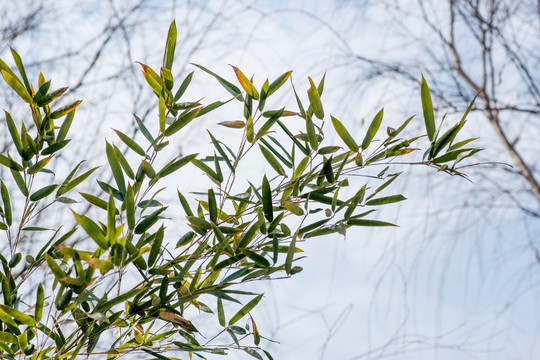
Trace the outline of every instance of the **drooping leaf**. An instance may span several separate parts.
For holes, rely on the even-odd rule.
[[[195,64],[191,63],[195,66],[217,79],[220,84],[230,93],[236,98],[240,101],[244,101],[243,96],[242,98],[242,93],[238,87],[219,76],[211,71],[200,65]]]
[[[276,158],[274,157],[270,151],[260,144],[259,143],[259,147],[264,157],[267,161],[277,173],[283,176],[286,176],[285,170],[283,168]]]
[[[262,200],[264,215],[268,222],[272,222],[273,218],[272,197],[272,191],[268,180],[266,176],[266,174],[263,178],[262,183]]]
[[[23,150],[23,147],[20,135],[14,122],[14,121],[11,116],[8,112],[4,110],[6,119],[6,122],[13,142],[19,154],[22,154]]]
[[[135,141],[125,134],[121,132],[118,130],[113,129],[122,141],[131,149],[141,156],[145,156],[145,152]]]
[[[12,214],[11,203],[9,193],[7,188],[4,182],[0,180],[0,191],[4,207],[3,206],[4,211],[4,215],[5,221],[8,226],[11,226],[12,222]]]
[[[3,69],[0,69],[0,71],[6,82],[19,96],[22,99],[29,104],[33,104],[34,102],[32,97],[28,91],[17,77],[12,72],[11,74]]]

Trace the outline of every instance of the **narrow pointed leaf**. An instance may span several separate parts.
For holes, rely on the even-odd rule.
[[[381,109],[375,116],[371,123],[365,136],[361,146],[364,151],[370,144],[377,132],[381,124],[383,116],[383,109]]]
[[[421,85],[421,97],[423,112],[427,134],[430,141],[434,141],[435,128],[435,124],[434,115],[430,93],[430,92],[427,84],[422,74]]]
[[[202,66],[201,65],[193,64],[195,66],[217,79],[220,84],[230,93],[240,101],[243,101],[242,93],[238,87],[224,79],[218,75],[209,70]]]
[[[84,215],[80,215],[76,213],[72,210],[72,212],[77,222],[85,231],[102,249],[107,250],[109,245],[100,227],[92,220]]]
[[[246,315],[259,303],[262,298],[263,294],[260,294],[253,299],[249,302],[236,313],[229,321],[229,326],[234,324],[244,317]]]
[[[358,153],[359,147],[355,141],[343,125],[339,120],[332,116],[331,117],[332,123],[337,133],[343,141],[349,148],[351,150]]]
[[[251,82],[241,71],[241,70],[236,67],[231,65],[241,86],[246,92],[249,96],[256,100],[260,99],[259,98],[259,95],[256,89]]]
[[[310,83],[310,87],[307,92],[311,107],[316,117],[322,120],[324,117],[324,112],[320,97],[320,95],[317,89],[317,88],[310,77],[308,77],[308,79]]]

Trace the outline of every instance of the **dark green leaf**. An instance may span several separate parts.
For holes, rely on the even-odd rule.
[[[36,191],[30,196],[30,200],[33,201],[37,201],[42,199],[51,194],[59,186],[56,184],[52,184],[54,185],[49,185],[42,188]]]
[[[166,136],[170,136],[177,132],[178,131],[188,124],[194,119],[196,118],[201,110],[201,108],[197,108],[190,111],[186,112],[179,116],[177,120],[172,123],[164,132],[165,137]]]
[[[196,64],[192,64],[195,66],[209,74],[218,80],[219,83],[230,93],[236,98],[240,101],[244,102],[244,100],[241,94],[242,94],[239,88],[234,85],[211,71],[207,69],[202,66]]]

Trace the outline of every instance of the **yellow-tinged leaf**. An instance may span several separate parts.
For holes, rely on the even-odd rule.
[[[219,125],[230,128],[239,129],[244,128],[246,125],[247,124],[243,121],[239,120],[235,121],[224,121],[217,124]]]
[[[310,83],[310,87],[307,92],[311,107],[316,117],[322,120],[324,117],[324,112],[322,104],[318,90],[313,81],[309,76],[308,79]]]
[[[241,70],[236,67],[232,65],[231,65],[236,75],[239,82],[242,87],[246,92],[246,93],[254,99],[257,100],[259,99],[259,95],[256,89],[249,79],[241,72]]]

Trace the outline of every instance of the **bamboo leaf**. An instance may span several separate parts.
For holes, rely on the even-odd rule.
[[[8,190],[3,181],[0,181],[0,191],[4,207],[4,215],[5,221],[8,226],[11,226],[12,222],[12,214],[11,203],[9,194]]]
[[[229,321],[229,326],[234,324],[237,322],[241,319],[248,313],[259,303],[262,298],[263,294],[260,294],[253,299],[249,302],[236,313]]]
[[[273,218],[272,197],[271,192],[272,194],[272,191],[268,180],[266,176],[266,174],[263,178],[262,183],[262,202],[264,214],[268,222],[272,222]]]
[[[64,106],[52,112],[50,116],[51,119],[57,119],[62,117],[74,110],[82,101],[83,100],[78,100],[70,104]]]
[[[264,157],[267,161],[277,173],[283,176],[286,176],[285,170],[283,168],[276,158],[274,157],[270,151],[263,146],[259,144],[259,147]]]
[[[224,88],[236,98],[240,101],[244,101],[243,96],[242,98],[242,93],[238,87],[224,79],[218,75],[200,65],[195,64],[191,63],[195,66],[214,77]]]
[[[34,104],[33,98],[18,78],[12,72],[11,74],[3,69],[0,69],[0,71],[7,84],[18,94],[21,99],[30,104]]]
[[[235,121],[224,121],[217,124],[226,127],[236,129],[240,129],[245,127],[246,125],[247,124],[243,121],[239,120]]]
[[[49,185],[42,188],[36,191],[30,196],[30,200],[33,201],[38,201],[46,197],[54,192],[54,191],[58,186],[58,184],[52,184],[54,185]]]
[[[251,82],[241,71],[241,70],[236,67],[231,65],[241,86],[246,92],[249,96],[256,100],[260,99],[259,98],[259,95],[256,89]]]
[[[5,155],[0,154],[0,164],[1,164],[13,170],[17,171],[21,171],[23,170],[22,166],[9,157],[3,156]]]
[[[268,86],[267,97],[271,95],[276,91],[287,81],[290,76],[292,72],[293,71],[288,71],[277,78]]]
[[[324,117],[324,112],[320,97],[320,95],[313,81],[309,76],[308,79],[310,83],[310,87],[307,92],[310,103],[314,113],[316,117],[322,120]]]
[[[190,72],[186,77],[177,91],[174,98],[175,101],[178,101],[185,92],[189,85],[192,79],[193,73],[195,72]]]
[[[72,171],[61,185],[58,190],[55,196],[57,199],[62,195],[66,193],[81,183],[96,170],[98,167],[89,170],[76,178],[72,180],[71,179],[80,165],[82,164],[80,162]]]
[[[194,154],[191,154],[186,156],[179,159],[175,159],[166,165],[158,172],[157,177],[161,178],[171,174],[175,172],[184,166],[189,163],[194,159],[195,159],[198,154],[198,153]]]
[[[435,124],[434,115],[430,93],[430,92],[427,84],[422,74],[421,85],[421,97],[423,112],[427,134],[430,141],[434,141],[435,128]]]
[[[220,144],[208,130],[207,131],[211,138],[211,140],[214,146],[225,161],[225,162],[230,169],[233,174],[235,173],[235,169],[231,162],[229,158],[223,149]]]
[[[141,220],[139,223],[135,228],[135,234],[142,234],[158,221],[159,217],[160,214],[168,208],[166,206],[155,211]]]
[[[135,227],[135,213],[134,196],[134,192],[132,186],[128,184],[125,201],[125,205],[127,216],[127,221],[129,229],[133,230]]]
[[[170,136],[182,129],[185,126],[198,116],[202,109],[201,108],[197,108],[190,111],[186,112],[178,117],[178,119],[171,124],[164,132],[165,137],[166,136]]]
[[[173,20],[169,27],[166,44],[165,49],[163,62],[163,66],[171,71],[173,65],[175,49],[177,40],[177,30],[175,20]]]
[[[14,121],[11,116],[8,112],[4,110],[6,119],[7,126],[14,144],[18,152],[18,153],[22,155],[23,150],[23,146],[22,141]]]
[[[122,141],[131,149],[141,156],[145,156],[145,152],[135,141],[125,134],[121,132],[118,130],[113,129]]]
[[[402,195],[400,193],[399,195],[395,195],[383,197],[378,198],[369,200],[366,203],[366,205],[371,206],[375,206],[393,203],[402,201],[407,199]]]
[[[349,148],[351,150],[355,152],[359,152],[359,147],[355,141],[343,125],[339,120],[332,116],[331,117],[331,118],[333,126],[337,133],[343,141]]]
[[[76,213],[72,209],[72,212],[77,222],[85,231],[96,243],[100,247],[105,250],[109,249],[109,245],[106,238],[101,229],[94,221],[84,215],[80,215]]]
[[[365,136],[361,146],[364,151],[370,144],[377,132],[379,128],[382,121],[383,115],[383,109],[381,109],[375,116],[371,123]]]

